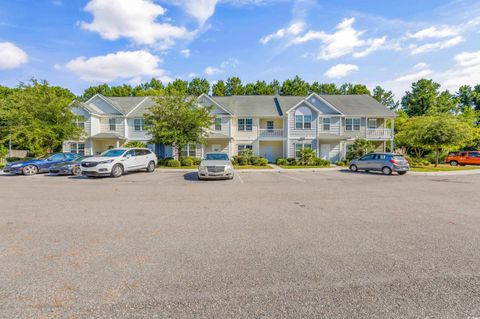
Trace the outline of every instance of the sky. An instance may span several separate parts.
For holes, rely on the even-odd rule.
[[[399,100],[412,83],[421,78],[432,78],[454,93],[463,84],[480,84],[480,1],[474,0],[285,0],[0,0],[0,85],[14,86],[33,77],[68,88],[78,95],[89,86],[105,83],[116,85],[125,83],[135,85],[153,78],[167,82],[177,78],[188,80],[194,77],[201,77],[213,82],[238,75],[244,83],[259,80],[284,80],[298,75],[309,82],[334,83],[362,83],[373,89],[377,84],[393,91]]]

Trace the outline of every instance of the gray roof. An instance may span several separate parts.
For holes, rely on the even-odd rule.
[[[277,98],[278,100],[283,114],[286,114],[287,111],[306,98],[307,97],[301,96],[278,96]]]
[[[114,133],[99,133],[90,137],[93,138],[100,138],[105,139],[103,138],[120,139],[124,139],[126,138],[118,134]]]
[[[336,108],[341,112],[346,115],[357,116],[367,116],[394,117],[395,113],[376,100],[372,97],[368,95],[321,95],[321,97]]]
[[[143,101],[146,97],[142,96],[144,97],[104,97],[108,100],[114,105],[124,114],[126,114],[133,110],[139,103]]]
[[[155,105],[155,98],[150,96],[148,98],[136,108],[133,111],[129,116],[132,117],[143,117],[144,114],[148,113],[148,108]]]
[[[271,116],[274,117],[280,115],[277,109],[276,102],[275,104],[274,96],[265,96],[259,95],[257,96],[232,96],[220,97],[216,96],[211,98],[214,100],[228,111],[233,114],[237,116],[263,116],[267,117]]]

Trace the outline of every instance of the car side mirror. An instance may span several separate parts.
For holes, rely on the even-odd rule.
[[[48,158],[47,161],[52,161],[52,158]]]

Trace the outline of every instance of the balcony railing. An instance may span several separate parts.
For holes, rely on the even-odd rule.
[[[259,132],[260,137],[283,137],[284,134],[283,129],[260,129]]]
[[[392,138],[392,130],[390,129],[367,129],[367,138],[374,139],[388,139]]]

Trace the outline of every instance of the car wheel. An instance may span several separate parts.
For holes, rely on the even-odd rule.
[[[458,161],[454,161],[456,160],[450,162],[451,167],[452,166],[458,166],[459,162],[458,164]]]
[[[81,169],[79,166],[74,166],[72,169],[72,174],[75,176],[80,176],[82,174]]]
[[[124,171],[123,170],[123,166],[119,164],[115,164],[112,168],[111,175],[111,177],[117,178],[123,175]]]
[[[391,175],[392,173],[392,169],[388,168],[390,167],[385,167],[383,168],[382,169],[382,173],[385,175]]]
[[[22,173],[25,175],[34,175],[38,173],[38,167],[37,167],[34,165],[28,165],[22,169]]]
[[[397,173],[400,175],[404,175],[408,172],[406,171],[402,171]]]
[[[353,164],[349,167],[352,172],[357,172],[358,171],[358,167],[354,164]]]
[[[154,161],[150,161],[147,167],[147,172],[154,172],[155,168],[155,163]]]
[[[229,180],[233,180],[234,179],[234,175],[232,174],[233,175],[229,177]]]

